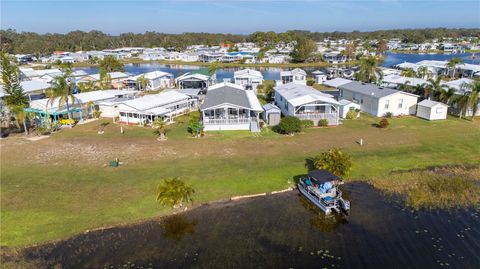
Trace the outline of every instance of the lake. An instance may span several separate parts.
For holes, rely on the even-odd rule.
[[[349,183],[343,186],[344,194],[353,203],[350,216],[336,215],[326,216],[295,191],[237,201],[221,202],[203,206],[183,213],[134,225],[86,233],[58,243],[29,248],[22,252],[23,258],[36,263],[37,268],[92,268],[386,268],[477,268],[480,264],[480,208],[448,210],[414,211],[405,208],[395,198],[388,198],[365,183]]]
[[[406,61],[414,63],[423,60],[448,60],[454,57],[460,57],[467,63],[480,64],[480,59],[471,59],[472,54],[467,53],[463,54],[417,54],[395,53],[387,52],[383,65],[385,67],[389,67]],[[176,77],[184,73],[204,68],[206,67],[187,65],[177,65],[153,63],[145,63],[141,64],[125,64],[125,71],[135,75],[158,70],[171,73]],[[260,71],[264,77],[265,80],[278,80],[280,77],[280,72],[283,70],[287,70],[292,68],[276,68],[267,67],[263,68],[252,68]],[[217,80],[222,82],[224,78],[232,79],[235,71],[245,69],[242,67],[237,67],[233,68],[222,68],[217,70]],[[86,67],[82,68],[75,68],[78,70],[83,70],[90,74],[98,73],[98,68],[94,67]],[[302,68],[309,74],[318,69],[323,70],[322,68],[308,67]]]

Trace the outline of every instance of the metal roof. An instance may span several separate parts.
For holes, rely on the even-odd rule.
[[[320,92],[311,87],[294,83],[289,83],[275,87],[275,92],[279,94],[291,104],[294,106],[297,106],[317,101],[320,101],[326,103],[334,104],[338,105],[339,103],[334,99],[332,95]]]
[[[256,111],[263,111],[262,107],[258,100],[253,91],[249,90],[240,89],[229,85],[223,85],[223,86],[208,90],[206,95],[205,100],[201,107],[201,110],[209,109],[209,108],[224,104],[231,104],[237,106],[247,108]]]
[[[340,178],[326,170],[322,169],[320,170],[315,170],[309,171],[308,176],[314,179],[320,183],[323,183],[335,180],[340,180]]]
[[[138,111],[142,111],[151,109],[172,103],[184,100],[190,99],[190,97],[182,93],[175,91],[167,91],[156,94],[148,94],[142,97],[137,98],[129,100],[122,104],[132,108]]]
[[[337,88],[342,85],[352,82],[353,81],[348,79],[342,78],[334,78],[334,79],[323,82],[323,85],[329,86],[330,87]]]
[[[339,86],[338,88],[342,90],[345,90],[370,96],[377,98],[380,98],[395,94],[402,91],[400,91],[388,88],[380,87],[372,84],[364,83],[356,81],[352,81],[352,82]]]
[[[439,105],[447,107],[449,106],[443,103],[430,100],[424,100],[420,102],[419,101],[418,106],[429,107],[429,108]]]

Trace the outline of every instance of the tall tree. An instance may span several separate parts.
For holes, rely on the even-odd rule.
[[[111,56],[105,56],[103,60],[99,61],[99,68],[106,70],[108,72],[124,71],[124,65],[118,60],[115,57]]]
[[[73,116],[69,106],[74,105],[76,100],[74,94],[73,96],[73,92],[75,85],[71,78],[64,74],[64,75],[56,77],[53,82],[51,89],[50,87],[49,100],[46,104],[52,106],[57,99],[58,101],[58,108],[61,109],[65,105],[67,111],[67,115],[70,123],[69,124],[72,128],[72,123]]]
[[[437,77],[436,79],[430,79],[429,78],[428,83],[425,89],[425,97],[431,99],[440,95],[442,91],[444,91],[448,90],[446,85],[445,85],[441,79],[441,77]]]
[[[467,85],[467,87],[470,91],[467,103],[468,109],[470,110],[472,114],[471,119],[473,121],[477,112],[479,108],[480,102],[480,80],[476,80],[472,83]]]
[[[401,73],[401,76],[410,77],[416,77],[417,74],[416,73],[412,68],[408,68],[404,69]]]
[[[380,61],[378,58],[371,56],[367,57],[365,57],[361,59],[360,64],[360,68],[356,75],[357,80],[369,83],[376,83],[382,79],[383,75],[380,69],[379,70]]]
[[[418,68],[416,76],[419,78],[426,79],[430,79],[432,75],[432,74],[428,69],[426,66],[422,66]]]
[[[452,71],[451,76],[452,79],[455,78],[456,66],[464,63],[464,61],[460,58],[456,57],[449,60],[446,66]]]
[[[292,54],[292,59],[296,62],[304,62],[308,60],[317,49],[316,43],[313,41],[304,37],[301,36],[297,38]]]
[[[23,122],[24,131],[27,135],[28,133],[25,120],[26,120],[26,115],[24,109],[28,106],[29,100],[23,90],[21,86],[19,76],[20,78],[18,67],[13,64],[10,60],[7,54],[0,52],[1,78],[2,78],[3,88],[5,92],[4,102],[9,111],[15,115],[15,121],[18,129]]]
[[[388,46],[386,41],[383,39],[382,39],[378,41],[376,45],[376,54],[378,55],[382,55],[388,50]]]

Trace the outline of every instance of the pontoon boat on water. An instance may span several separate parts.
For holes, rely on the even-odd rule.
[[[343,183],[340,178],[325,170],[314,170],[309,172],[307,177],[302,177],[298,184],[298,188],[301,193],[312,202],[327,214],[330,214],[332,211],[349,213],[350,207],[350,202],[342,198],[342,193],[338,188],[339,185]]]

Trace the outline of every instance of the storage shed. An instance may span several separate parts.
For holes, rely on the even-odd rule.
[[[417,112],[416,116],[424,119],[431,120],[437,120],[446,119],[447,117],[448,105],[438,102],[430,100],[424,100],[417,104]]]
[[[281,117],[281,110],[275,105],[271,103],[269,103],[263,106],[263,110],[262,117],[266,124],[273,126],[279,124]]]

